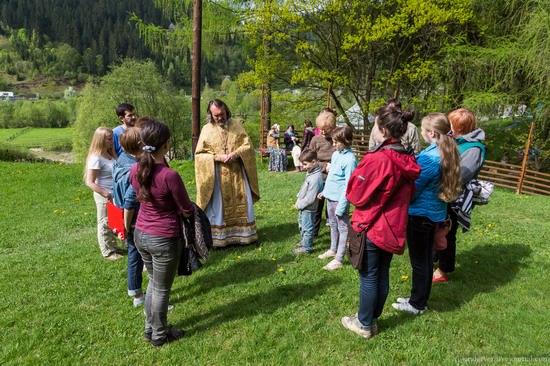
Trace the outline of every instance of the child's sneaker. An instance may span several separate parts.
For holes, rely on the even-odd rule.
[[[322,268],[329,271],[340,269],[342,266],[342,262],[338,261],[339,260],[334,259],[325,266]]]
[[[336,256],[336,252],[330,249],[328,250],[322,254],[317,257],[320,259],[334,258]]]
[[[303,254],[307,254],[311,253],[309,252],[305,249],[306,248],[300,247],[298,248],[297,248],[293,250],[293,254],[298,255]]]
[[[374,334],[374,332],[370,329],[364,329],[360,324],[356,316],[351,316],[349,317],[343,317],[341,321],[344,327],[354,332],[362,337],[367,339],[371,338]]]
[[[143,306],[145,301],[145,295],[143,294],[142,296],[138,297],[134,297],[133,300],[133,306],[136,307]]]

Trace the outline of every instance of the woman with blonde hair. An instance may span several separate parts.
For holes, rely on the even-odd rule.
[[[415,181],[416,190],[408,210],[407,241],[412,270],[412,290],[409,298],[398,298],[396,303],[392,305],[395,309],[417,315],[427,310],[427,303],[430,295],[432,284],[433,254],[434,229],[437,224],[446,219],[448,203],[456,199],[461,191],[460,168],[460,159],[457,147],[453,138],[447,135],[451,129],[450,123],[445,115],[441,113],[431,113],[422,119],[421,126],[421,135],[430,146],[421,152],[416,158],[422,170],[419,178]]]
[[[97,233],[100,250],[103,257],[108,260],[117,260],[122,258],[121,253],[126,252],[117,246],[115,236],[108,225],[107,208],[107,201],[111,201],[113,197],[113,184],[112,173],[114,164],[116,160],[116,154],[114,150],[113,137],[113,132],[110,128],[100,127],[95,130],[86,160],[86,165],[84,177],[87,186],[92,189],[97,210]]]

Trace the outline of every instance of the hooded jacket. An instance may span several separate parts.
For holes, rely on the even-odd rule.
[[[375,150],[366,154],[352,175],[348,184],[345,197],[356,207],[352,216],[352,226],[357,233],[367,229],[366,236],[378,247],[388,252],[401,255],[404,251],[409,204],[415,192],[415,180],[420,176],[421,168],[417,163],[414,156],[385,147],[400,142],[396,139],[387,139]],[[378,214],[382,207],[385,207],[382,213]]]
[[[477,178],[477,176],[482,167],[485,157],[486,152],[483,143],[485,139],[485,132],[479,128],[465,135],[455,139],[460,153],[460,162],[462,181],[462,185],[464,186],[472,179]]]
[[[113,168],[113,196],[115,205],[120,208],[127,209],[134,209],[138,204],[136,197],[136,193],[130,183],[130,170],[133,164],[137,162],[136,158],[123,151],[116,161]]]

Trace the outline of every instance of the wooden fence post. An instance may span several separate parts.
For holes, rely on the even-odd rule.
[[[535,123],[535,118],[534,118],[531,123],[530,129],[527,141],[522,164],[518,186],[516,192],[516,194],[521,194],[524,178],[526,171],[527,166],[527,162],[529,154],[530,145],[533,132]]]

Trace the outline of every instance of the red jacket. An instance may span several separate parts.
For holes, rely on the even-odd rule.
[[[422,168],[416,163],[415,156],[389,149],[381,149],[381,147],[398,142],[398,140],[388,139],[376,150],[365,155],[353,173],[347,186],[346,199],[356,207],[352,216],[352,225],[355,231],[360,232],[368,226],[367,237],[377,246],[386,251],[401,255],[404,251],[409,204],[415,191],[415,181],[419,176]],[[371,222],[385,203],[384,213],[379,215],[375,222]],[[392,191],[399,181],[400,186],[397,191],[392,194]],[[392,195],[390,202],[386,203],[390,195]]]

